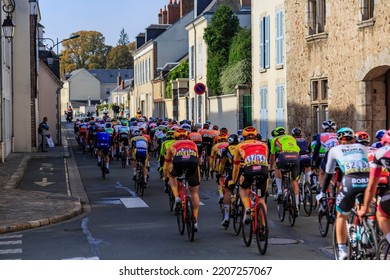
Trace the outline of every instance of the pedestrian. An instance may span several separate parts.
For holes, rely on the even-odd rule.
[[[49,133],[49,127],[47,123],[48,119],[47,117],[44,117],[42,122],[40,123],[38,128],[38,132],[41,136],[41,151],[44,152],[48,152],[44,150],[44,145],[46,144],[47,146],[47,142],[46,135],[50,134]]]

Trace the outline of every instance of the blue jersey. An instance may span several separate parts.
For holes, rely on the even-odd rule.
[[[97,144],[98,148],[110,147],[110,138],[111,137],[109,133],[107,132],[99,132],[96,134],[97,140]]]

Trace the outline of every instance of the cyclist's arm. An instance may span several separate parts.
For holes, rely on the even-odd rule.
[[[233,165],[232,180],[234,183],[237,182],[239,174],[239,173],[241,166],[241,157],[240,148],[236,148],[236,150],[233,159]]]
[[[212,149],[211,154],[209,158],[209,161],[210,171],[214,170],[215,164],[215,162],[217,150],[215,146],[213,146]]]
[[[326,190],[328,189],[335,170],[337,161],[336,160],[335,149],[331,149],[329,152],[327,161],[325,169],[325,173],[321,187],[321,191],[325,193]]]
[[[168,178],[168,172],[169,166],[171,163],[173,155],[170,148],[168,149],[167,149],[164,159],[163,174],[164,174],[163,176],[164,180]]]
[[[320,135],[318,135],[315,146],[313,151],[312,158],[312,166],[316,164],[315,163],[318,157],[321,146],[320,137]]]

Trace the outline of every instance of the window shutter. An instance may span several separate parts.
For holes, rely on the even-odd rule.
[[[284,126],[284,86],[282,85],[277,85],[276,91],[277,97],[277,120],[276,125],[279,126]]]
[[[270,16],[268,16],[264,18],[265,20],[264,24],[265,30],[265,68],[269,68],[270,66]]]
[[[267,89],[266,87],[262,87],[260,90],[261,103],[260,108],[261,108],[260,113],[261,114],[260,119],[260,133],[264,138],[268,138],[267,118]]]
[[[265,62],[264,64],[265,59],[264,57],[265,51],[264,53],[265,48],[265,44],[264,39],[265,41],[264,30],[264,18],[261,18],[260,23],[260,69],[264,69],[265,67]]]

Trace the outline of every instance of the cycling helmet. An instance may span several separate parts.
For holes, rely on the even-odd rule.
[[[242,135],[242,131],[244,130],[240,129],[237,131],[237,135],[240,136]]]
[[[381,139],[386,132],[386,130],[382,129],[380,130],[378,130],[375,135],[376,138],[380,140],[381,140]]]
[[[127,121],[124,119],[121,120],[121,125],[123,126],[127,126]]]
[[[111,128],[112,127],[112,123],[111,122],[107,122],[106,124],[105,122],[105,127],[107,128]]]
[[[141,122],[145,122],[145,118],[143,117],[142,117],[138,120]]]
[[[274,137],[276,136],[275,131],[276,130],[272,130],[271,132],[271,136]]]
[[[275,127],[274,134],[276,136],[284,135],[285,134],[285,130],[284,127],[277,127],[276,129]]]
[[[212,130],[218,130],[219,129],[218,125],[213,125]]]
[[[90,121],[89,123],[91,126],[95,125],[95,122],[94,121]]]
[[[224,127],[223,126],[220,130],[220,135],[227,135],[228,133],[228,129]]]
[[[132,135],[135,136],[140,136],[141,135],[141,131],[137,130],[133,131]]]
[[[292,135],[295,136],[301,136],[302,134],[302,132],[300,128],[296,127],[292,129]]]
[[[228,143],[231,145],[237,145],[239,141],[238,140],[238,135],[236,134],[231,134],[228,139]]]
[[[209,129],[209,124],[208,123],[204,123],[203,125],[203,129]]]
[[[189,124],[185,123],[184,123],[179,127],[186,129],[188,132],[191,131],[191,126]]]
[[[383,135],[381,139],[381,143],[383,146],[387,143],[388,144],[390,144],[390,130],[387,130]]]
[[[245,138],[250,137],[248,136],[256,137],[257,133],[256,129],[252,126],[247,126],[249,127],[245,127],[242,132],[242,136]]]
[[[336,130],[336,123],[332,120],[325,120],[322,124],[322,128],[325,130],[330,129]]]
[[[262,139],[262,135],[259,133],[257,133],[256,138],[257,140],[261,141]]]
[[[166,133],[166,138],[172,140],[170,139],[174,139],[175,133],[174,131],[170,130]]]
[[[364,145],[368,145],[370,142],[370,137],[368,133],[363,131],[359,131],[354,134],[354,139],[355,137],[356,142],[360,143]]]
[[[340,140],[349,140],[354,139],[354,131],[350,128],[346,127],[342,127],[344,128],[340,128],[337,132],[337,139]]]
[[[206,120],[205,124],[206,123],[208,124],[211,125],[211,121],[210,120]]]
[[[187,138],[187,130],[186,130],[183,128],[178,128],[174,133],[174,137],[175,139],[179,139],[181,137]]]

